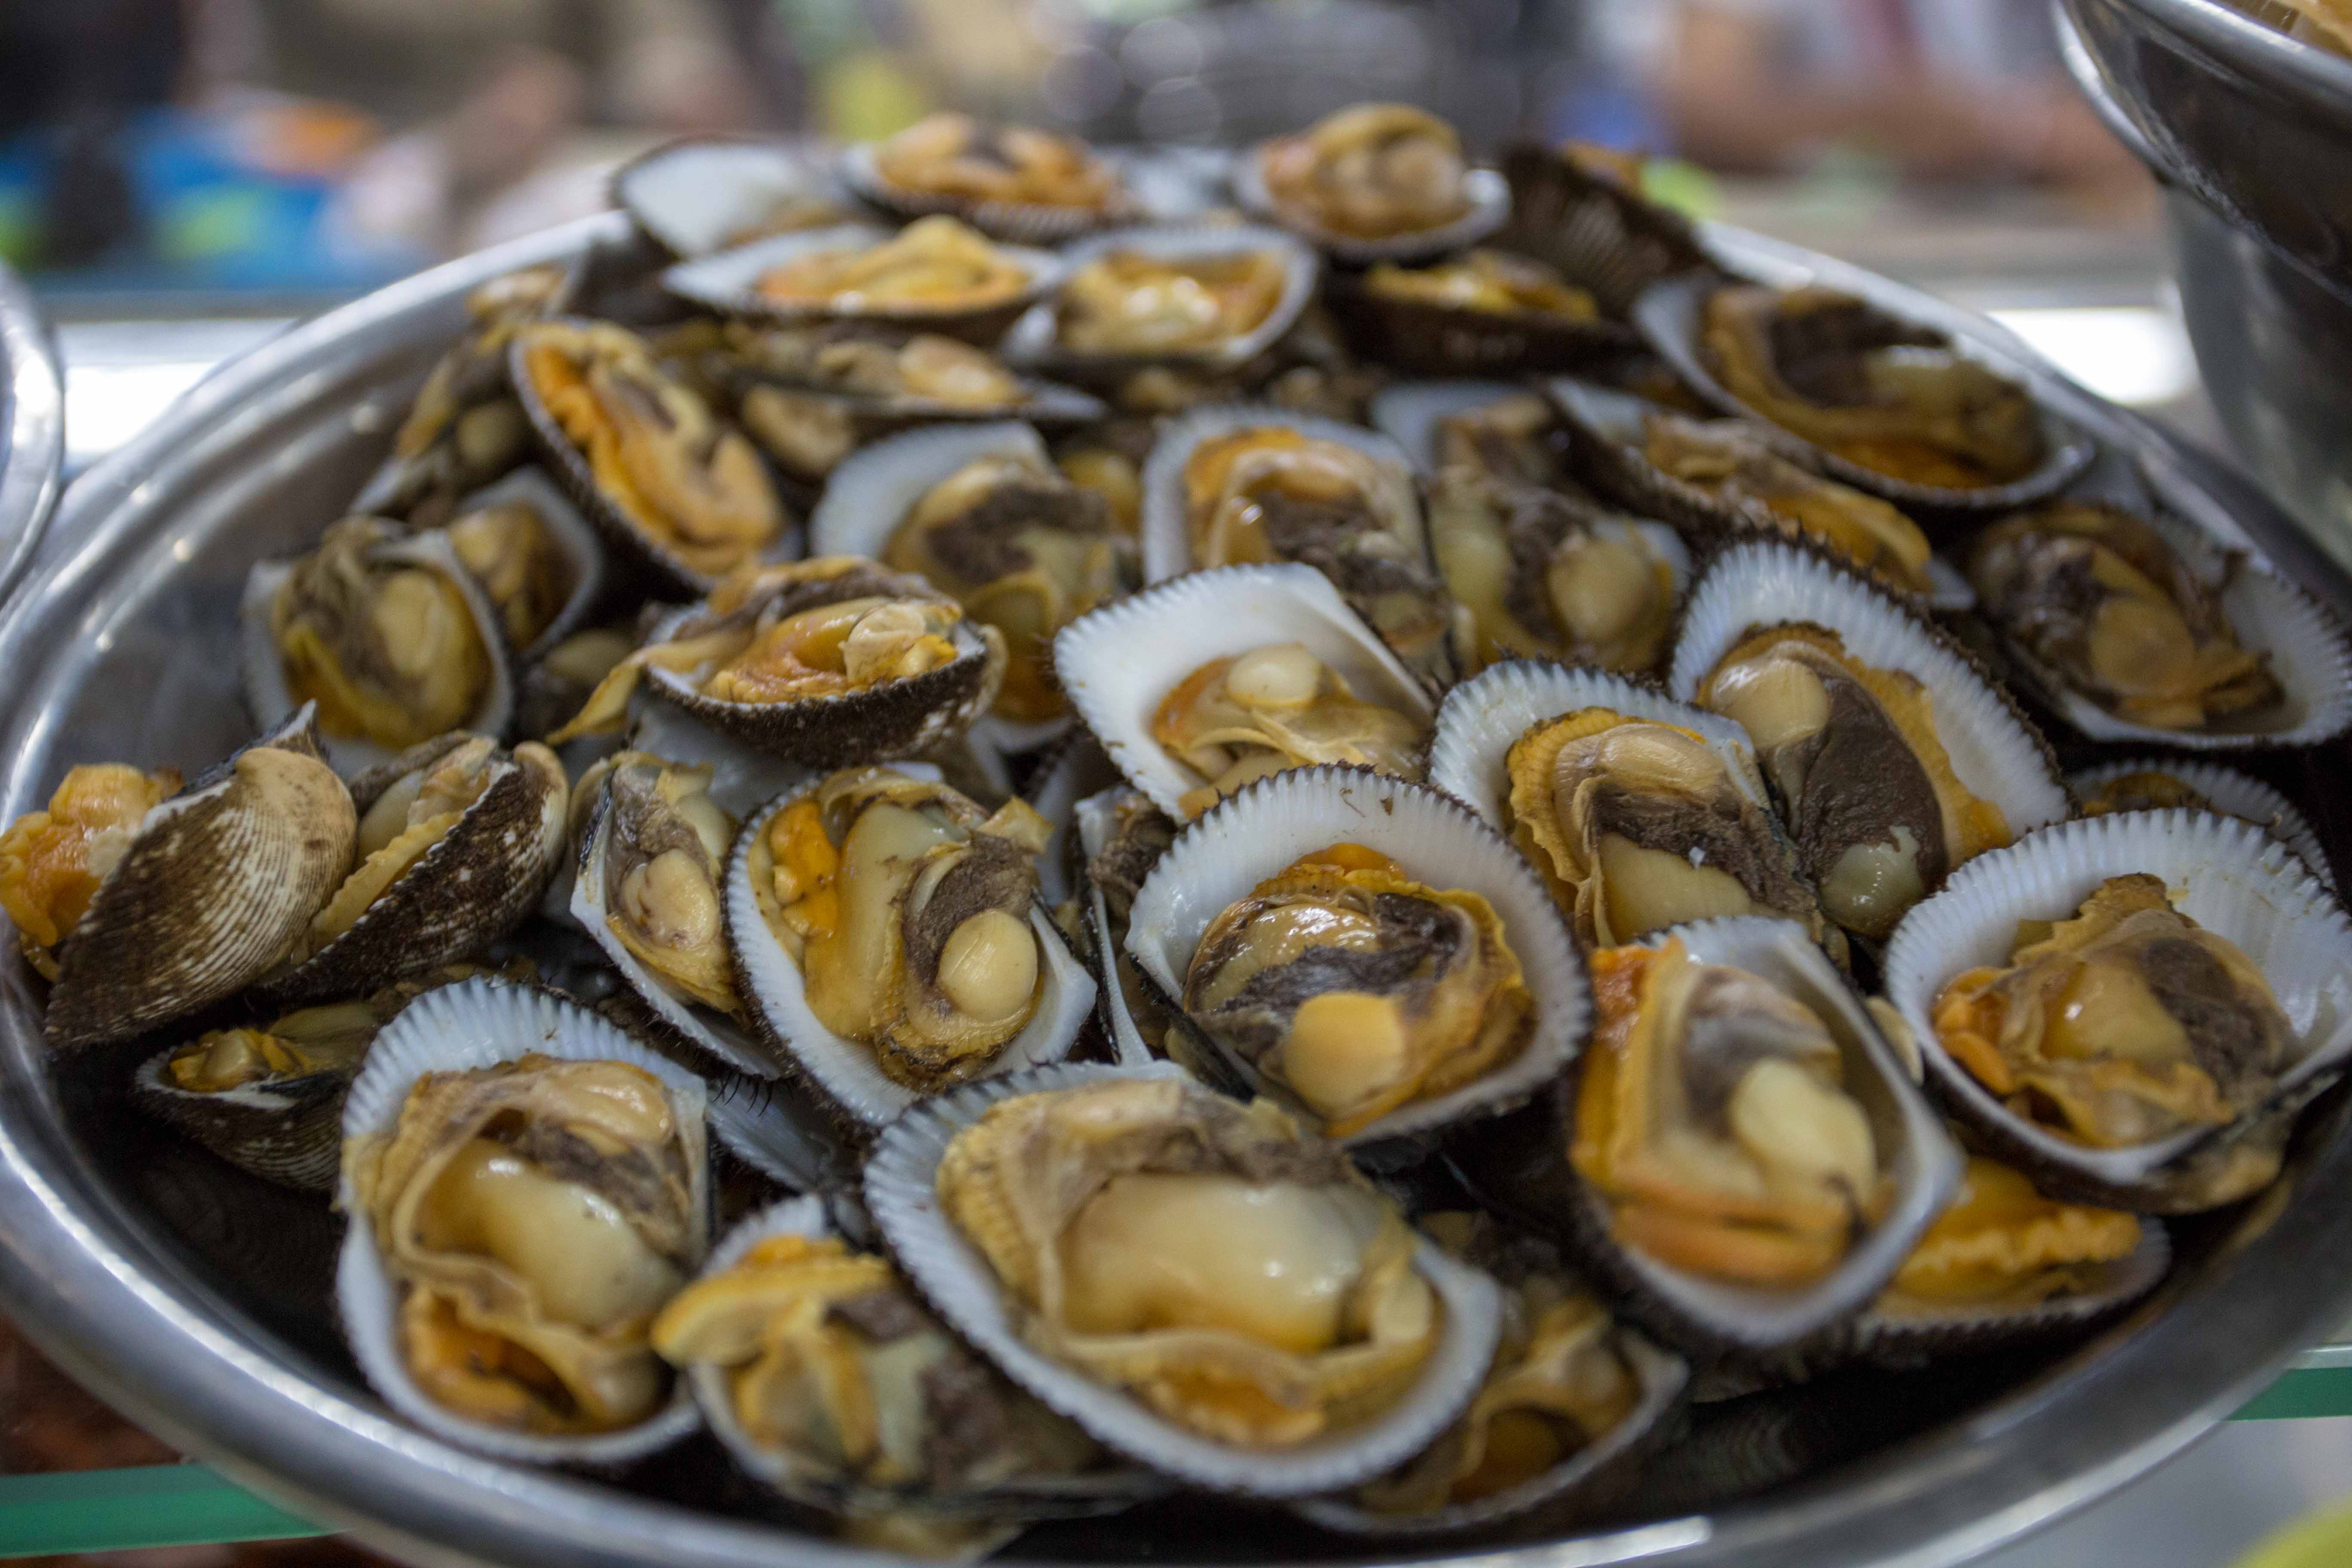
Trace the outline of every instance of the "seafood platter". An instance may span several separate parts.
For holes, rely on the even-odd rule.
[[[1536,1547],[1559,1563],[1954,1561],[2155,1463],[2229,1410],[2352,1300],[2340,1078],[2352,1047],[2352,933],[2331,865],[2352,691],[2346,590],[2243,484],[2063,382],[1997,329],[1885,282],[1653,205],[1629,161],[1527,145],[1485,168],[1426,112],[1369,104],[1233,155],[1224,188],[1173,203],[1143,153],[946,115],[831,160],[756,142],[681,142],[621,171],[614,215],[400,284],[233,366],[79,488],[0,639],[10,669],[0,900],[15,931],[0,1026],[0,1296],[74,1372],[239,1479],[416,1560],[703,1563],[834,1560],[1362,1561]]]

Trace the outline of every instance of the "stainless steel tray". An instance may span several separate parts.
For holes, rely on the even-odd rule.
[[[872,1558],[754,1518],[720,1516],[587,1479],[488,1462],[451,1448],[393,1419],[353,1376],[319,1309],[324,1279],[294,1266],[318,1247],[324,1215],[274,1188],[221,1186],[109,1098],[115,1063],[50,1060],[18,965],[0,975],[0,1303],[67,1369],[163,1436],[289,1508],[417,1563],[709,1565],[850,1563]],[[1809,1390],[1805,1426],[1712,1433],[1721,1476],[1837,1426],[1850,1458],[1742,1500],[1682,1507],[1566,1542],[1476,1552],[1480,1563],[1561,1568],[1627,1562],[1755,1567],[1952,1563],[2120,1486],[2241,1406],[2294,1353],[2344,1320],[2352,1282],[2352,1146],[2341,1100],[2315,1111],[2279,1199],[2249,1221],[2185,1227],[2182,1268],[2159,1301],[2095,1343],[1997,1391],[1960,1388],[1948,1373]],[[152,430],[76,484],[25,591],[0,619],[0,819],[32,807],[72,762],[123,757],[194,768],[244,738],[233,676],[233,614],[246,565],[309,536],[356,491],[431,357],[461,323],[461,294],[478,279],[619,233],[611,217],[550,233],[427,273],[297,330],[210,379]],[[2257,495],[2031,363],[2022,346],[1978,320],[1805,253],[1721,229],[1709,236],[1733,265],[1772,276],[1811,271],[1966,331],[2030,371],[2044,394],[2116,447],[2187,468],[2224,494],[2253,539],[2313,589],[2352,609],[2352,584],[2325,564]],[[1182,1500],[1114,1521],[1040,1531],[1013,1548],[1016,1560],[1232,1563],[1365,1557],[1284,1518]],[[689,1449],[640,1485],[719,1501],[715,1458]],[[2335,844],[2346,827],[2339,812],[2320,829]]]
[[[47,332],[21,280],[4,264],[0,264],[0,603],[5,603],[30,562],[58,495],[64,448],[62,382]]]

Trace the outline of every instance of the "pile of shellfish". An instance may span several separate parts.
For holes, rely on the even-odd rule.
[[[353,1365],[397,1415],[478,1453],[659,1485],[674,1447],[730,1479],[695,1494],[906,1554],[972,1558],[1041,1521],[1115,1513],[1179,1490],[1254,1500],[1332,1536],[1535,1540],[1653,1508],[1703,1405],[1810,1391],[1855,1369],[2031,1368],[2162,1296],[2175,1218],[2250,1203],[2279,1179],[2298,1115],[2352,1055],[2352,930],[2310,825],[2258,772],[2352,729],[2345,628],[2231,538],[2212,499],[2074,426],[1995,352],[1828,285],[1734,276],[1621,158],[1526,146],[1489,169],[1423,110],[1370,103],[1234,154],[1220,191],[1049,132],[941,115],[835,159],[749,142],[681,142],[616,176],[631,241],[482,288],[365,487],[301,554],[251,568],[237,651],[256,739],[189,779],[134,759],[79,765],[0,838],[0,894],[58,1052],[120,1065],[131,1103],[216,1160],[341,1217],[333,1302]]]

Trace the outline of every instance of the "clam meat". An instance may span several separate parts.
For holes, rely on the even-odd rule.
[[[1151,736],[1205,783],[1181,795],[1179,808],[1189,820],[1255,780],[1297,767],[1332,763],[1353,763],[1409,779],[1421,777],[1421,753],[1428,739],[1423,724],[1406,713],[1357,698],[1346,679],[1301,643],[1273,644],[1211,661],[1193,670],[1161,700],[1151,719]]]
[[[993,710],[1006,719],[1026,722],[1057,719],[1068,710],[1053,669],[1052,637],[1064,625],[1134,586],[1137,575],[1133,542],[1116,529],[1107,500],[1034,457],[1007,454],[979,458],[929,488],[915,503],[881,553],[886,565],[919,575],[954,597],[972,618],[1003,633],[1009,660]]]
[[[1454,310],[1496,314],[1530,314],[1574,321],[1595,321],[1601,312],[1591,292],[1568,283],[1555,268],[1532,258],[1494,249],[1476,248],[1435,263],[1410,268],[1391,263],[1376,264],[1366,276],[1366,291],[1374,297]]]
[[[568,285],[567,269],[551,264],[521,269],[483,285],[467,296],[468,330],[430,372],[394,438],[391,461],[394,479],[380,508],[423,528],[446,521],[458,499],[499,479],[522,460],[529,447],[529,426],[510,385],[507,350],[516,330],[556,310]]]
[[[1760,914],[1797,920],[1819,941],[1825,926],[1812,892],[1798,873],[1795,853],[1766,811],[1739,789],[1724,761],[1696,732],[1591,707],[1537,723],[1514,743],[1507,755],[1508,814],[1515,841],[1546,877],[1582,946],[1614,947],[1665,927],[1712,917]]]
[[[468,724],[480,712],[504,650],[491,647],[459,581],[430,559],[400,551],[391,526],[374,519],[352,518],[331,526],[316,549],[298,560],[263,609],[292,702],[317,702],[319,728],[328,735],[399,751]]]
[[[1843,1053],[1819,1014],[1760,976],[1736,967],[1701,963],[1675,937],[1661,946],[1605,949],[1591,960],[1599,1019],[1577,1089],[1570,1152],[1573,1168],[1607,1206],[1612,1234],[1621,1244],[1670,1268],[1709,1278],[1771,1289],[1794,1289],[1827,1277],[1891,1200],[1893,1182],[1869,1116],[1843,1081]]]
[[[1634,524],[1550,489],[1496,479],[1472,468],[1456,467],[1441,470],[1429,487],[1429,524],[1433,552],[1447,587],[1474,620],[1476,667],[1516,657],[1535,657],[1626,672],[1644,671],[1659,662],[1673,630],[1678,587],[1675,567]]]
[[[1026,266],[951,216],[922,216],[894,236],[872,244],[821,249],[801,255],[761,274],[753,286],[761,298],[781,304],[864,313],[922,310],[984,310],[1020,299],[1033,282]]]
[[[1462,467],[1497,479],[1537,487],[1557,487],[1567,476],[1568,462],[1558,417],[1544,398],[1520,393],[1502,397],[1476,407],[1444,416],[1435,423],[1432,445],[1437,471]]]
[[[2088,818],[2119,812],[2160,810],[2178,808],[2213,812],[2220,810],[2210,797],[2174,773],[2150,766],[2117,774],[2083,795],[2080,815]],[[2272,823],[2260,823],[2268,829]]]
[[[649,971],[657,983],[680,1001],[734,1016],[741,1012],[733,963],[724,937],[720,886],[728,853],[739,824],[709,795],[712,769],[681,766],[646,753],[625,752],[613,759],[605,781],[608,845],[600,869],[606,919],[612,935]]]
[[[1367,103],[1333,113],[1306,131],[1265,143],[1257,154],[1267,195],[1281,215],[1329,232],[1356,238],[1384,239],[1440,228],[1467,215],[1474,204],[1465,184],[1467,171],[1459,136],[1451,125],[1420,109],[1398,103]]]
[[[1177,1078],[1118,1079],[1005,1099],[953,1138],[936,1173],[939,1205],[1017,1304],[1029,1343],[1089,1378],[1125,1390],[1168,1421],[1215,1441],[1255,1449],[1286,1449],[1375,1417],[1405,1392],[1437,1346],[1446,1314],[1432,1284],[1415,1268],[1415,1237],[1391,1203],[1371,1188],[1337,1147],[1306,1135],[1269,1101],[1244,1107]]]
[[[37,973],[53,982],[59,977],[58,951],[91,905],[100,886],[126,855],[149,813],[181,788],[181,776],[170,768],[149,773],[123,764],[104,763],[73,767],[53,793],[46,810],[21,816],[0,837],[0,907],[16,928],[20,951]]]
[[[387,1272],[398,1289],[398,1352],[417,1387],[443,1409],[488,1426],[538,1435],[582,1435],[630,1427],[656,1413],[669,1394],[669,1373],[647,1340],[656,1315],[691,1277],[705,1252],[708,1215],[701,1125],[680,1119],[661,1082],[641,1068],[622,1062],[556,1060],[533,1055],[480,1070],[425,1073],[412,1088],[392,1131],[359,1139],[345,1151],[349,1193],[368,1216]]]
[[[519,650],[530,648],[557,619],[580,587],[580,573],[572,556],[530,501],[518,498],[465,511],[447,525],[446,531],[459,560],[478,581],[498,612],[509,647]]]
[[[1979,537],[1968,569],[1988,617],[2069,688],[2119,719],[2161,729],[2196,731],[2272,707],[2283,694],[2264,656],[2242,646],[2214,589],[2197,577],[2151,525],[2118,508],[2065,500],[2003,521]]]
[[[2012,836],[2001,809],[1961,784],[1936,730],[1933,692],[1907,671],[1874,668],[1847,653],[1840,637],[1817,626],[1795,624],[1754,632],[1729,649],[1700,684],[1698,704],[1738,721],[1752,741],[1798,849],[1800,868],[1815,888],[1824,914],[1852,932],[1882,941],[1907,909],[1938,886],[1949,870],[1982,851],[2006,845]]]
[[[1102,210],[1113,207],[1123,198],[1116,173],[1081,141],[1024,126],[988,127],[966,114],[944,112],[929,116],[877,144],[874,151],[874,169],[884,182],[902,192],[974,202]]]
[[[1958,1194],[1907,1256],[1876,1309],[1886,1314],[1933,1312],[1958,1308],[2016,1310],[2096,1289],[2106,1266],[2131,1256],[2141,1244],[2143,1222],[2134,1214],[2045,1198],[2016,1168],[1975,1155],[1968,1161]]]
[[[755,449],[742,434],[717,417],[703,398],[657,365],[645,340],[621,327],[601,322],[551,321],[529,325],[518,333],[521,369],[540,402],[592,474],[599,497],[652,545],[700,576],[720,577],[772,546],[784,531],[786,516]]]
[[[953,338],[929,331],[905,334],[878,331],[845,323],[755,328],[730,322],[727,336],[740,371],[751,384],[744,393],[746,422],[751,422],[751,404],[761,392],[817,393],[884,405],[900,402],[938,405],[950,409],[1006,409],[1024,404],[1028,395],[1020,380],[995,354]],[[790,401],[780,405],[769,402],[756,426],[772,435],[779,415],[793,411]],[[811,467],[824,426],[800,435],[799,444],[811,446]]]
[[[2026,389],[1958,353],[1943,333],[1897,321],[1849,295],[1820,287],[1781,292],[1755,285],[1717,289],[1706,300],[1701,345],[1712,371],[1725,389],[1753,412],[1839,458],[1892,479],[1946,489],[1975,489],[2011,484],[2032,474],[2047,456],[2038,412]]]
[[[1329,579],[1408,666],[1445,681],[1454,675],[1455,607],[1426,561],[1424,531],[1411,477],[1402,467],[1343,443],[1310,437],[1286,425],[1245,427],[1200,441],[1184,463],[1182,479],[1191,561],[1195,568],[1288,561],[1313,565]]]
[[[1267,321],[1283,300],[1289,279],[1286,258],[1276,250],[1253,250],[1185,257],[1116,247],[1076,268],[1062,285],[1055,305],[1057,342],[1073,353],[1098,355],[1188,354],[1210,351],[1251,333]]]
[[[1932,590],[1930,542],[1914,522],[1888,502],[1811,472],[1775,452],[1739,421],[1698,422],[1675,415],[1653,415],[1644,420],[1644,459],[1660,473],[1696,488],[1718,504],[1734,509],[1759,508],[1784,533],[1814,541],[1906,593],[1924,595]]]
[[[1341,842],[1302,858],[1260,883],[1209,922],[1188,964],[1181,1003],[1194,1021],[1319,1119],[1327,1137],[1347,1137],[1403,1105],[1448,1095],[1517,1058],[1533,1031],[1536,1007],[1500,917],[1484,897],[1466,889],[1435,888],[1415,880],[1387,857]]]
[[[1045,963],[1030,915],[1039,889],[1036,862],[1052,829],[1032,806],[1015,798],[992,815],[955,789],[881,767],[836,773],[774,816],[767,830],[768,877],[754,883],[761,915],[803,974],[809,1007],[832,1034],[869,1047],[882,1071],[895,1081],[926,1092],[974,1077],[1027,1025],[1038,1004]]]
[[[2263,1104],[2292,1059],[2297,1037],[2263,974],[2242,949],[2172,909],[2163,879],[2149,874],[2108,878],[2066,920],[2021,922],[2016,945],[2006,964],[1969,968],[1946,984],[1934,1004],[1933,1025],[1945,1052],[2016,1114],[2079,1144],[2122,1149],[2198,1129],[2227,1126]]]

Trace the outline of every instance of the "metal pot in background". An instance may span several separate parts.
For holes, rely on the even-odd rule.
[[[0,264],[0,602],[5,602],[27,566],[59,494],[64,447],[62,382],[47,330],[36,313],[29,292],[5,264]]]
[[[2164,184],[2184,315],[2209,395],[2225,428],[2246,461],[2337,561],[2352,564],[2352,63],[2292,39],[2215,0],[2055,0],[2063,51],[2074,79],[2104,119]]]

